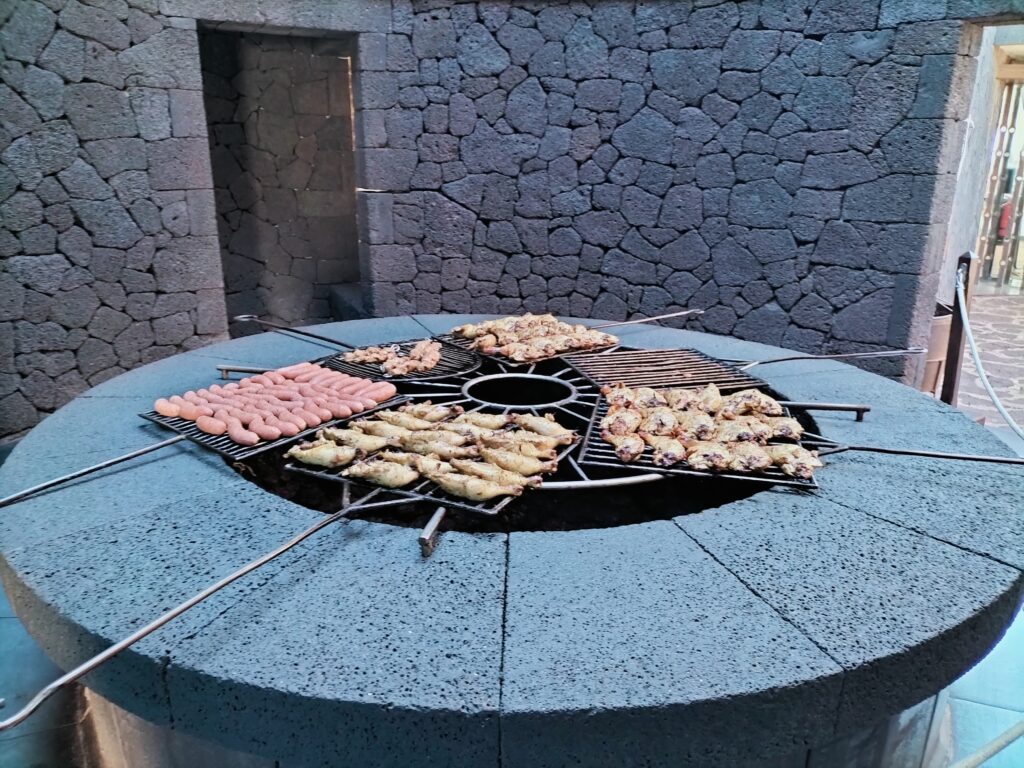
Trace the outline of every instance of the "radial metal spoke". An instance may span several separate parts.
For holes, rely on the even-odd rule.
[[[584,470],[572,456],[566,456],[567,460],[573,468],[580,476],[584,481],[588,481],[591,479]]]

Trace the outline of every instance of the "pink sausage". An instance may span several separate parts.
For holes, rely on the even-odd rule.
[[[154,402],[154,410],[159,414],[168,417],[177,417],[180,413],[180,406],[163,398],[160,398]]]
[[[296,374],[303,372],[310,368],[315,367],[313,363],[307,362],[303,362],[297,364],[276,369],[275,372],[287,378],[291,378]]]
[[[352,415],[352,411],[349,406],[339,401],[328,400],[325,407],[330,411],[333,418],[346,418]]]
[[[395,386],[388,382],[378,382],[359,390],[355,393],[357,397],[370,397],[376,399],[378,402],[382,402],[395,396],[397,390]]]
[[[293,423],[279,419],[275,416],[271,415],[264,418],[264,423],[268,426],[274,427],[278,429],[282,436],[290,437],[296,435],[301,431],[299,427]]]
[[[276,371],[269,371],[263,374],[263,375],[274,384],[282,384],[287,381],[287,378],[282,374]]]
[[[215,418],[208,416],[200,416],[196,421],[197,427],[202,431],[208,434],[215,435],[222,435],[227,431],[228,427],[224,422]]]
[[[368,407],[364,405],[363,401],[352,397],[344,396],[343,397],[339,397],[334,401],[350,409],[351,412],[355,414],[360,413]]]
[[[240,422],[236,419],[232,418],[227,423],[227,430],[229,438],[234,442],[243,445],[256,445],[260,440],[259,435],[244,428]]]
[[[302,408],[297,408],[292,411],[292,413],[298,416],[306,423],[307,427],[314,427],[319,425],[323,421],[316,414]]]
[[[276,440],[282,436],[281,430],[275,427],[265,424],[261,418],[257,417],[248,424],[248,429],[256,434],[260,439],[269,440]]]
[[[260,385],[265,386],[273,384],[273,382],[263,374],[262,374],[251,377],[250,381],[256,384]]]
[[[179,406],[179,413],[180,417],[190,421],[196,421],[200,418],[205,418],[204,414],[199,409],[194,403],[188,402],[187,401]],[[212,433],[216,435],[220,433]]]
[[[319,405],[311,399],[307,399],[303,401],[303,408],[308,411],[317,415],[321,421],[329,421],[333,416],[330,410]]]

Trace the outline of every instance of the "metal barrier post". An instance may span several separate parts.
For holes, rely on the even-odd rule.
[[[964,328],[960,312],[959,296],[955,296],[954,300],[950,334],[948,342],[940,396],[940,400],[955,407],[957,400],[960,376],[964,352]],[[968,252],[959,257],[955,274],[962,274],[965,287],[964,296],[966,301],[974,256],[973,252]]]

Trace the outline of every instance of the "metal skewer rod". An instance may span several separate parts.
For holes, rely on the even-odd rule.
[[[107,460],[91,466],[34,486],[0,499],[0,507],[7,506],[34,494],[101,470],[185,440],[186,435],[179,435],[112,459]]]
[[[723,361],[739,364],[739,370],[746,371],[758,365],[799,360],[828,360],[880,358],[922,354],[927,351],[923,348],[916,347],[898,350],[886,350],[869,352],[849,353],[830,355],[798,355],[754,361],[748,361],[723,358]]]
[[[254,315],[239,315],[232,317],[232,322],[253,322],[263,326],[269,327],[275,330],[311,338],[331,344],[345,349],[354,350],[356,347],[332,338],[318,334],[298,329],[293,328],[271,321],[264,320]]]
[[[951,453],[912,449],[900,449],[875,446],[844,445],[832,443],[822,443],[821,447],[825,449],[819,453],[825,455],[850,451],[912,456],[941,459],[973,461],[1015,465],[1024,465],[1024,458]],[[816,441],[812,440],[804,442],[812,447]]]
[[[356,510],[403,503],[408,500],[390,500],[368,503],[363,503],[378,493],[379,488],[363,497],[356,503],[322,519],[279,546],[210,585],[197,594],[173,608],[127,637],[69,671],[38,692],[23,708],[7,719],[0,721],[0,732],[13,728],[28,718],[51,696],[60,689],[78,680],[104,663],[230,584],[282,555],[316,533]]]
[[[691,309],[668,313],[648,318],[641,318],[625,321],[619,321],[590,326],[591,330],[603,329],[608,328],[627,325],[654,322],[660,320],[689,315],[703,314],[704,310],[698,309]]]

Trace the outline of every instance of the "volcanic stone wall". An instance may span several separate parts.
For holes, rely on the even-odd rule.
[[[345,40],[213,31],[200,33],[204,85],[228,315],[253,314],[288,325],[312,324],[332,319],[328,297],[331,284],[359,282],[350,74],[351,53]],[[252,323],[230,327],[233,334],[259,331]]]

